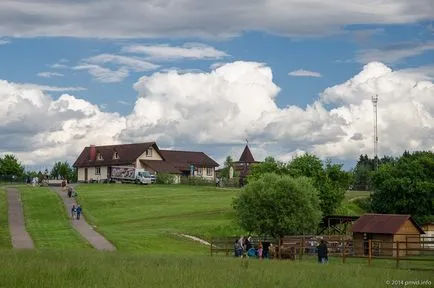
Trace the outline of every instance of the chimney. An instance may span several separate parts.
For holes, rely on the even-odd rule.
[[[89,161],[95,161],[96,159],[96,146],[94,145],[90,145],[89,156]]]

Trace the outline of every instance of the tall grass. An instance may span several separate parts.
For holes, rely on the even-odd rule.
[[[4,188],[0,186],[0,249],[7,248],[11,248],[11,243],[9,231],[8,220],[8,210],[7,205],[8,205],[6,193]]]
[[[227,258],[198,256],[165,256],[149,254],[143,255],[137,255],[121,253],[104,253],[92,251],[81,254],[71,252],[46,250],[41,252],[22,251],[18,252],[10,251],[0,251],[0,287],[40,288],[44,287],[114,287],[118,288],[129,287],[171,287],[176,288],[213,287],[235,287],[239,288],[248,287],[290,287],[309,288],[314,287],[365,288],[388,287],[386,280],[427,280],[434,283],[434,275],[430,272],[372,268],[365,265],[349,265],[333,264],[323,265],[312,263],[246,260]]]
[[[81,237],[77,231],[71,225],[63,203],[58,195],[53,191],[48,188],[40,187],[23,186],[18,189],[20,190],[23,208],[25,218],[26,228],[37,248],[82,248],[91,247],[89,243]]]

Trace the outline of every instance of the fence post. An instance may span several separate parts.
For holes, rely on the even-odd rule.
[[[301,239],[300,248],[301,252],[300,250],[300,259],[301,261],[304,253],[304,235]]]
[[[283,238],[279,237],[279,241],[278,256],[280,260],[281,258],[281,253],[282,243],[282,239]]]
[[[400,252],[399,242],[400,243],[398,240],[396,243],[396,248],[397,252],[396,257],[396,268],[399,268],[399,264]]]
[[[368,262],[369,266],[371,264],[372,250],[372,241],[370,238],[368,241]]]
[[[345,239],[342,243],[342,262],[345,263],[345,254],[346,246],[346,242]]]

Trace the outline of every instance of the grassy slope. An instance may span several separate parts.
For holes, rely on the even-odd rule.
[[[317,287],[366,288],[387,287],[386,280],[428,280],[434,283],[434,275],[430,272],[387,269],[374,269],[365,265],[357,264],[352,265],[336,263],[321,265],[315,263],[282,261],[249,261],[245,262],[238,259],[216,257],[174,256],[165,256],[151,255],[141,256],[122,253],[99,253],[92,251],[84,255],[63,251],[46,251],[42,252],[22,251],[0,251],[0,287],[42,287],[114,287],[118,288],[127,287],[171,287],[175,288],[189,287],[235,287],[239,288],[246,287]]]
[[[0,187],[0,249],[7,248],[11,248],[11,243],[8,224],[8,217],[7,200],[6,193],[3,187]]]
[[[90,247],[90,244],[81,237],[73,228],[70,223],[63,204],[57,194],[48,188],[40,187],[23,186],[19,188],[21,195],[27,230],[31,236],[37,248],[83,248]]]
[[[152,186],[94,184],[78,186],[79,199],[86,217],[111,241],[121,250],[174,252],[181,253],[200,252],[205,254],[208,249],[187,239],[180,239],[175,233],[183,233],[207,238],[210,234],[227,235],[233,235],[239,233],[238,229],[230,222],[233,218],[231,206],[232,199],[236,194],[236,190],[222,189],[217,190],[213,187],[200,187],[173,185],[169,186],[152,185]]]
[[[353,215],[355,216],[363,214],[365,211],[362,210],[356,203],[352,202],[357,199],[369,197],[370,193],[369,191],[347,191],[345,198],[342,204],[342,208],[341,206],[336,213],[336,214],[341,215]]]

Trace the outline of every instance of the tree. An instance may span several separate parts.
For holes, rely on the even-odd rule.
[[[289,174],[285,163],[276,160],[272,157],[266,157],[264,161],[261,163],[253,165],[250,169],[249,182],[252,180],[257,180],[267,173],[274,173],[280,175],[287,175]]]
[[[307,234],[314,233],[320,222],[322,217],[317,189],[314,186],[311,179],[304,177],[294,178],[288,175],[277,175],[272,173],[268,173],[259,178],[251,180],[249,184],[243,188],[242,192],[233,202],[233,206],[235,210],[236,220],[244,230],[261,235],[269,235],[275,237],[281,237],[285,235]]]
[[[318,190],[319,194],[321,209],[324,215],[332,215],[340,206],[345,197],[345,193],[351,182],[351,174],[342,170],[343,165],[339,164],[333,164],[329,160],[324,164],[316,155],[306,154],[292,160],[288,165],[289,174],[295,177],[304,176],[312,178],[314,185]]]
[[[223,167],[220,171],[220,177],[223,178],[228,179],[229,177],[230,167],[233,167],[233,164],[234,162],[231,156],[227,156],[224,165],[224,169]]]
[[[52,177],[57,179],[60,178],[68,180],[73,180],[74,176],[74,170],[70,165],[68,162],[61,162],[59,161],[54,164],[52,169],[51,171],[51,175]]]
[[[434,152],[416,152],[412,154],[406,151],[398,160],[387,163],[380,166],[378,171],[373,174],[372,182],[375,190],[372,197],[371,206],[374,212],[381,213],[410,214],[421,224],[430,219],[434,218]]]
[[[7,154],[2,158],[0,158],[0,174],[3,178],[8,180],[20,178],[24,175],[24,168],[15,156],[11,154]]]

